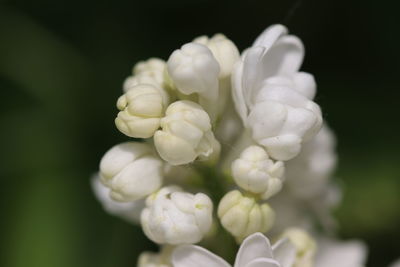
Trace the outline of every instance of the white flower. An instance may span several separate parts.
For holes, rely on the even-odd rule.
[[[149,84],[157,86],[162,88],[164,85],[164,73],[166,68],[166,64],[163,60],[156,58],[151,58],[148,60],[139,62],[134,66],[133,71],[133,76],[129,76],[125,81],[123,85],[123,89],[125,93],[134,86],[141,84]]]
[[[315,267],[361,267],[365,266],[366,262],[366,258],[367,250],[366,246],[362,242],[354,240],[350,241],[340,241],[324,238],[323,238],[318,241],[317,253],[315,259]]]
[[[127,136],[139,138],[147,138],[153,136],[154,132],[160,127],[160,121],[169,102],[168,95],[164,89],[151,84],[142,83],[132,87],[123,95],[117,100],[117,107],[120,111],[115,119],[115,123],[118,129]]]
[[[238,159],[235,160],[232,164],[232,174],[237,184],[242,188],[256,194],[261,194],[263,199],[267,199],[281,190],[282,186],[282,182],[284,171],[284,164],[280,161],[275,162],[270,159],[264,149],[259,146],[250,146],[243,151]]]
[[[206,36],[201,36],[193,40],[194,43],[198,43],[207,46],[211,51],[218,63],[219,63],[220,69],[219,77],[222,79],[228,76],[230,76],[234,65],[240,57],[239,51],[236,46],[232,41],[228,39],[222,34],[215,34],[211,39]]]
[[[335,151],[336,140],[332,132],[327,125],[323,125],[319,133],[309,142],[304,145],[300,154],[295,158],[286,163],[286,183],[293,194],[300,198],[312,198],[325,193],[325,187],[329,185],[333,171],[336,166],[337,158]]]
[[[168,73],[174,85],[179,92],[186,95],[198,94],[198,101],[209,114],[212,120],[215,121],[218,112],[219,82],[220,67],[209,48],[201,44],[195,43],[189,43],[184,45],[179,49],[173,52],[168,60],[167,65]]]
[[[245,239],[241,245],[236,256],[234,267],[291,267],[295,258],[295,248],[287,239],[279,241],[271,247],[269,240],[265,236],[260,233],[254,233]],[[231,265],[221,258],[201,247],[193,245],[182,245],[175,249],[172,255],[172,262],[174,267],[230,267]]]
[[[161,157],[166,161],[172,165],[177,165],[186,164],[192,162],[198,157],[205,160],[218,157],[220,149],[220,145],[215,138],[211,128],[210,118],[200,105],[190,101],[177,101],[170,105],[166,111],[166,115],[161,121],[162,130],[157,131],[154,136],[154,144]]]
[[[163,188],[159,191],[148,197],[146,201],[146,207],[143,211],[141,217],[141,221],[143,229],[148,238],[157,243],[162,244],[181,244],[196,243],[200,241],[206,233],[210,230],[212,222],[212,213],[213,205],[211,200],[207,195],[200,193],[194,195],[189,193],[183,192],[177,187],[171,186]]]
[[[325,125],[317,135],[309,142],[305,144],[300,154],[295,158],[289,161],[285,162],[285,181],[283,190],[280,193],[270,200],[270,204],[273,209],[277,211],[276,222],[272,231],[276,232],[280,232],[285,228],[295,226],[310,229],[315,221],[327,231],[331,231],[335,229],[336,225],[336,219],[332,216],[331,211],[340,202],[341,196],[341,190],[331,179],[332,173],[336,163],[336,154],[334,150],[335,142],[334,136],[326,125]]]
[[[363,267],[365,263],[365,255],[366,251],[365,247],[362,243],[355,241],[346,242],[330,241],[325,240],[318,243],[318,247],[315,257],[315,263],[312,265],[302,265],[301,259],[305,256],[302,249],[306,248],[306,254],[315,249],[314,244],[310,244],[308,239],[303,237],[291,239],[285,238],[280,239],[271,247],[269,240],[265,236],[260,233],[255,233],[246,238],[241,245],[236,256],[234,267],[303,267],[307,266],[318,267]],[[230,267],[231,265],[221,258],[201,247],[193,245],[181,245],[174,250],[172,256],[172,263],[174,267],[210,267]]]
[[[233,97],[237,111],[241,117],[245,127],[251,129],[254,140],[265,147],[270,156],[278,160],[288,160],[296,156],[300,151],[302,143],[312,138],[320,129],[322,122],[320,107],[310,99],[315,95],[315,81],[310,74],[298,72],[304,53],[304,49],[300,40],[296,36],[287,35],[287,29],[281,25],[275,25],[270,27],[258,37],[253,46],[245,51],[241,60],[236,65],[232,74]]]
[[[312,237],[305,231],[299,228],[290,228],[285,230],[281,238],[288,238],[289,240],[294,246],[296,250],[296,255],[295,260],[292,267],[314,267],[314,259],[316,251],[316,243]]]
[[[267,203],[259,204],[255,198],[250,196],[243,196],[237,189],[226,194],[221,200],[218,207],[218,217],[220,218],[222,226],[236,238],[239,243],[248,236],[256,232],[267,232],[273,224],[275,215],[273,211]]]
[[[104,210],[110,214],[120,217],[131,223],[140,224],[140,216],[141,212],[145,205],[144,200],[139,200],[131,202],[119,202],[115,201],[110,197],[109,193],[109,189],[101,183],[99,175],[95,175],[91,180],[92,189],[96,197],[101,204]]]
[[[149,145],[143,143],[133,142],[126,142],[115,146],[105,153],[100,163],[100,175],[102,183],[109,188],[111,198],[117,201],[125,202],[138,200],[156,191],[161,185],[163,177],[163,162],[157,157],[153,153]]]
[[[210,38],[204,35],[193,40],[194,43],[198,43],[208,47],[219,64],[220,68],[219,79],[218,98],[216,102],[214,101],[199,99],[200,104],[204,105],[205,109],[210,115],[213,122],[218,119],[218,129],[223,128],[228,128],[224,131],[231,131],[229,135],[233,134],[231,126],[234,126],[233,123],[237,123],[241,124],[237,117],[236,113],[233,106],[231,94],[231,74],[235,63],[239,60],[240,56],[238,49],[233,42],[221,34],[217,34]]]
[[[189,43],[184,45],[179,49],[173,52],[168,60],[167,65],[168,72],[178,90],[185,95],[196,93],[207,99],[215,100],[218,96],[218,78],[220,71],[219,65],[212,53],[206,46],[196,43]]]
[[[138,260],[137,267],[171,267],[171,254],[174,248],[175,247],[168,245],[164,245],[161,250],[160,253],[148,252],[142,252],[139,257]]]

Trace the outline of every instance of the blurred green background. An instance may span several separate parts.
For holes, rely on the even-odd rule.
[[[306,46],[307,54],[303,69],[315,75],[319,86],[317,102],[321,104],[325,117],[337,134],[340,159],[337,175],[345,191],[343,204],[336,212],[341,225],[340,234],[343,238],[363,238],[370,248],[369,266],[383,267],[400,255],[400,222],[399,89],[399,8],[394,1],[265,1],[187,1],[181,0],[157,1],[110,1],[44,0],[30,1],[0,1],[0,175],[1,179],[0,266],[13,267],[81,267],[135,266],[137,254],[140,250],[154,248],[138,228],[105,214],[90,192],[89,177],[98,169],[98,163],[103,153],[113,145],[127,139],[116,130],[113,123],[116,99],[121,93],[122,82],[135,62],[155,56],[167,59],[172,51],[199,35],[223,32],[236,43],[241,50],[249,46],[257,35],[268,25],[279,22],[288,25],[291,32],[301,37]]]

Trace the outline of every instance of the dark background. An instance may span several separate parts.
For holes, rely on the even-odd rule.
[[[186,1],[182,0],[150,1],[107,1],[48,0],[26,1],[0,1],[0,210],[0,265],[10,267],[135,266],[139,250],[154,248],[138,228],[105,214],[92,195],[88,179],[97,169],[100,158],[107,149],[126,138],[115,129],[113,120],[117,112],[115,106],[124,78],[128,76],[135,62],[156,56],[166,59],[174,49],[202,34],[224,33],[236,43],[240,50],[250,46],[255,37],[267,26],[274,23],[283,23],[305,43],[307,53],[303,69],[314,74],[319,86],[317,101],[322,106],[325,117],[338,136],[338,148],[340,159],[337,176],[344,189],[343,205],[336,211],[341,227],[339,233],[342,238],[363,238],[370,248],[369,266],[383,267],[400,255],[400,220],[399,91],[399,6],[389,1],[296,1]]]

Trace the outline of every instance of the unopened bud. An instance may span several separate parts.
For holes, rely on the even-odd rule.
[[[256,199],[250,196],[243,196],[237,189],[226,194],[220,201],[218,209],[218,215],[224,228],[234,236],[238,243],[242,242],[246,237],[254,233],[259,232],[266,233],[272,226],[275,218],[275,214],[268,204],[259,204]]]
[[[250,146],[243,151],[238,159],[235,160],[232,164],[232,174],[237,184],[242,188],[256,194],[261,194],[263,199],[267,199],[281,190],[284,171],[284,164],[280,161],[275,162],[269,158],[265,150],[259,146]]]
[[[192,162],[198,157],[206,160],[214,158],[219,155],[220,147],[218,142],[215,138],[211,128],[210,118],[200,105],[190,101],[177,101],[170,105],[166,111],[166,115],[161,121],[162,130],[157,131],[154,136],[154,140],[156,148],[162,158],[172,165],[177,165],[186,164]]]

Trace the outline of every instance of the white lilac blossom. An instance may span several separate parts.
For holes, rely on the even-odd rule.
[[[341,197],[341,190],[332,180],[332,174],[336,164],[337,158],[335,150],[335,139],[333,133],[325,124],[319,133],[309,142],[305,144],[301,153],[295,159],[285,162],[285,185],[282,191],[270,201],[271,207],[278,211],[276,221],[273,231],[278,232],[282,231],[287,227],[300,227],[310,229],[315,221],[326,230],[333,231],[336,227],[336,221],[331,214],[331,210],[339,204]]]
[[[295,248],[287,239],[281,240],[271,247],[270,240],[260,233],[254,233],[245,239],[241,245],[236,256],[234,267],[291,267],[295,259]],[[172,262],[174,267],[210,267],[231,267],[225,260],[205,249],[201,247],[193,245],[183,245],[176,248],[172,256]]]
[[[171,256],[173,249],[174,251],[174,246],[168,245],[164,245],[159,253],[151,252],[146,251],[141,253],[138,259],[137,266],[138,267],[172,267],[171,262]]]
[[[240,55],[238,50],[234,43],[222,34],[216,34],[210,38],[206,36],[199,37],[193,40],[193,42],[204,45],[209,48],[219,65],[220,69],[218,80],[218,97],[217,101],[206,102],[207,106],[206,110],[211,113],[211,120],[219,119],[218,131],[224,131],[223,128],[229,128],[224,132],[233,130],[231,126],[237,121],[239,123],[237,119],[236,113],[233,109],[233,105],[231,95],[231,76],[232,70],[235,64],[239,59]],[[231,131],[229,135],[233,135]],[[233,110],[226,110],[231,109]]]
[[[237,110],[246,128],[250,129],[255,141],[266,148],[269,155],[278,160],[288,160],[293,158],[300,152],[302,144],[310,139],[319,131],[322,121],[320,107],[309,98],[315,95],[315,83],[313,78],[310,74],[298,72],[304,56],[304,48],[299,38],[287,34],[287,29],[281,25],[273,25],[264,31],[257,39],[253,45],[243,53],[242,58],[236,65],[233,71],[232,78],[233,96]]]
[[[220,67],[211,50],[204,45],[197,43],[189,43],[182,46],[181,49],[175,50],[168,59],[167,64],[168,73],[174,85],[178,91],[184,95],[188,95],[197,94],[199,99],[199,103],[204,107],[213,119],[215,118],[217,110],[216,104],[218,100],[219,92],[218,78],[220,73]]]
[[[333,170],[336,164],[335,137],[323,121],[320,108],[313,100],[316,94],[316,83],[313,75],[299,71],[304,55],[304,47],[299,38],[289,34],[285,26],[273,25],[265,30],[255,41],[253,45],[240,54],[234,43],[220,33],[211,37],[201,36],[172,53],[167,61],[155,58],[140,62],[134,66],[132,73],[123,84],[124,94],[116,101],[119,112],[115,121],[117,127],[125,136],[147,140],[122,143],[110,149],[101,160],[99,174],[92,181],[93,190],[106,211],[133,223],[140,224],[145,235],[160,246],[160,252],[142,252],[137,263],[139,267],[230,267],[226,261],[204,249],[208,248],[229,258],[234,254],[232,247],[242,242],[233,267],[362,267],[365,263],[365,247],[357,241],[343,242],[323,237],[333,233],[335,222],[330,209],[340,200],[340,191],[332,180]],[[213,206],[219,203],[215,218],[213,218]],[[277,241],[272,247],[269,239]],[[205,248],[193,245],[200,242]]]
[[[100,178],[98,174],[97,174],[92,177],[91,182],[92,189],[96,197],[101,204],[104,210],[110,214],[114,215],[134,224],[140,224],[140,215],[145,205],[145,203],[143,199],[131,202],[118,202],[112,199],[109,194],[109,189],[101,183]]]
[[[123,86],[123,90],[125,93],[131,88],[139,84],[151,84],[160,87],[164,87],[164,73],[166,68],[166,64],[163,60],[156,58],[152,58],[146,61],[142,61],[136,64],[133,69],[133,75],[128,77],[124,82]]]
[[[232,175],[236,183],[242,188],[248,191],[257,194],[261,194],[262,199],[267,199],[279,192],[282,186],[284,171],[284,164],[280,161],[275,162],[269,158],[265,150],[259,146],[250,146],[243,151],[238,159],[235,160],[232,164]]]
[[[141,138],[147,138],[153,136],[154,132],[160,127],[160,121],[169,102],[168,96],[165,90],[160,87],[150,84],[139,84],[132,87],[123,95],[117,100],[117,107],[120,111],[115,119],[115,123],[118,129],[127,136]]]
[[[311,198],[322,192],[324,187],[326,187],[329,183],[337,161],[337,156],[335,150],[335,145],[336,141],[333,133],[327,125],[323,125],[319,133],[309,142],[305,144],[300,154],[295,158],[286,163],[286,171],[287,185],[293,194],[294,194],[300,198]]]
[[[110,189],[110,197],[116,201],[125,202],[134,201],[142,198],[156,191],[161,185],[163,177],[163,163],[153,152],[150,146],[144,143],[132,142],[127,142],[115,146],[108,151],[103,157],[100,163],[100,177],[103,184]]]
[[[218,207],[218,216],[223,227],[234,236],[239,243],[245,238],[251,234],[258,232],[266,233],[273,224],[275,215],[274,212],[267,203],[259,204],[257,199],[251,196],[245,196],[237,190],[235,190],[226,194],[221,200]]]
[[[311,237],[306,234],[289,238],[284,237],[280,239],[271,247],[269,239],[260,233],[255,233],[246,238],[241,245],[235,259],[234,267],[339,267],[361,267],[365,266],[365,246],[361,243],[354,241],[341,242],[335,241],[322,241],[320,249],[315,250],[315,244]],[[176,248],[172,255],[172,261],[173,267],[206,267],[210,266],[217,267],[228,267],[232,266],[223,259],[207,250],[201,247],[193,245],[181,245]],[[303,261],[306,257],[308,261]],[[309,261],[312,258],[316,259]]]
[[[314,261],[316,250],[316,243],[314,239],[305,231],[299,228],[287,228],[284,232],[280,238],[287,238],[294,246],[296,250],[296,255],[295,260],[292,267],[310,267],[314,266]]]
[[[170,186],[163,188],[159,191],[148,197],[146,201],[146,206],[141,215],[141,221],[143,229],[148,238],[157,243],[162,244],[183,244],[196,243],[200,241],[206,233],[210,230],[212,222],[212,214],[213,206],[212,202],[208,196],[202,193],[195,194],[195,195],[181,191],[179,187]]]
[[[219,81],[219,89],[218,102],[215,106],[217,107],[218,123],[215,133],[222,146],[226,146],[234,142],[234,141],[241,131],[242,125],[235,111],[231,95],[231,76],[232,70],[235,64],[240,58],[240,54],[235,44],[225,36],[222,34],[216,34],[210,38],[206,36],[201,36],[193,40],[194,43],[198,43],[207,46],[211,51],[220,66]]]
[[[198,157],[204,160],[215,158],[219,156],[220,146],[212,131],[210,119],[208,115],[201,106],[193,102],[187,101],[177,101],[170,105],[166,111],[166,115],[161,121],[162,130],[157,131],[154,136],[154,144],[161,157],[166,161],[172,165],[178,165],[191,163]]]
[[[193,40],[193,42],[207,46],[211,51],[214,57],[218,62],[220,67],[220,71],[219,75],[220,79],[230,76],[234,65],[236,63],[240,56],[239,52],[235,44],[225,36],[222,34],[215,34],[213,37],[209,38],[206,36],[201,36]]]

